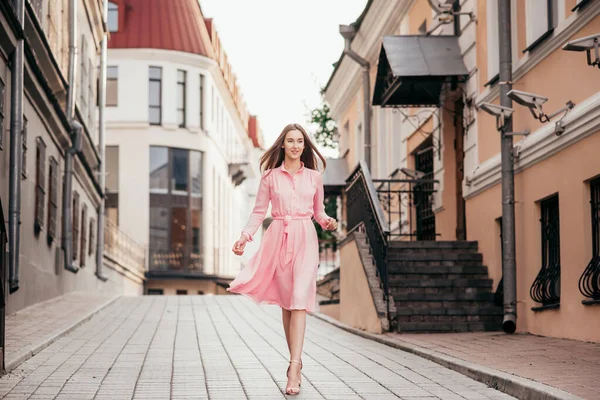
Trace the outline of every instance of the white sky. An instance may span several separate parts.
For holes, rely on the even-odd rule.
[[[320,104],[319,89],[326,84],[333,70],[332,64],[338,60],[344,45],[343,39],[338,32],[340,24],[349,24],[355,21],[366,6],[367,0],[199,0],[205,17],[213,19],[224,49],[227,54],[250,112],[258,116],[265,140],[265,147],[269,147],[286,124],[296,122],[308,128],[309,111]]]

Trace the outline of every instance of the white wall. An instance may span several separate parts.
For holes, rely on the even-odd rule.
[[[250,149],[251,142],[216,65],[212,60],[196,55],[170,51],[128,50],[109,50],[108,66],[118,66],[118,107],[107,107],[107,145],[119,146],[119,225],[121,229],[141,244],[149,245],[149,149],[152,145],[201,151],[203,155],[203,230],[204,272],[211,273],[218,271],[221,275],[234,276],[240,268],[240,259],[231,252],[232,244],[238,237],[249,214],[246,206],[248,202],[247,183],[235,188],[229,176],[228,163],[239,160],[233,159],[235,142]],[[149,66],[162,67],[162,126],[148,125]],[[187,70],[186,99],[186,128],[177,127],[176,103],[177,69]],[[200,101],[199,86],[200,74],[204,74],[204,130],[200,129]],[[213,257],[215,247],[219,250],[221,262],[219,268],[214,268]],[[213,93],[221,107],[220,111],[212,104]],[[220,181],[223,188],[215,200]],[[238,215],[239,210],[244,210],[245,215]]]

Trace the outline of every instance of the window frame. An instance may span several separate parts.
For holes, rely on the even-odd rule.
[[[22,180],[26,180],[28,176],[27,169],[27,154],[28,146],[27,142],[28,132],[28,121],[24,114],[23,116],[23,124],[21,132],[22,149],[21,170],[21,176]]]
[[[45,171],[46,149],[47,147],[41,136],[36,137],[36,171],[34,217],[34,226],[36,234],[43,230],[44,226],[44,211],[46,191],[45,178]]]
[[[524,53],[531,52],[549,37],[552,35],[558,23],[558,4],[556,0],[545,0],[547,9],[546,15],[547,25],[545,32],[540,35],[536,38],[532,38],[531,23],[532,19],[539,20],[534,16],[540,13],[532,11],[532,3],[528,1],[526,4],[526,36],[528,45],[522,52]]]
[[[119,6],[116,2],[108,1],[108,9],[106,22],[107,24],[107,28],[108,32],[112,33],[114,32],[118,32],[119,28]],[[116,25],[116,29],[112,29],[111,25],[111,21],[115,21]],[[114,18],[116,18],[111,20],[111,14]]]
[[[119,97],[118,83],[119,67],[117,66],[107,66],[106,76],[107,82],[107,95],[105,101],[105,107],[118,107]],[[114,96],[115,100],[114,104],[107,101],[110,97],[108,94],[109,82],[115,81],[114,88],[115,86],[115,94]],[[116,72],[113,77],[110,72],[112,69]]]
[[[56,237],[58,210],[58,200],[59,184],[58,173],[59,165],[57,160],[52,155],[49,160],[49,174],[48,207],[47,238],[49,246],[53,242]]]
[[[87,252],[87,211],[87,204],[83,203],[81,214],[80,247],[80,266],[84,268],[86,264]]]
[[[149,115],[149,124],[158,126],[162,125],[162,102],[163,68],[156,66],[150,66],[148,72],[149,70],[149,91],[148,95]],[[151,95],[150,94],[150,89],[152,82],[158,82],[158,105],[154,105],[150,104]],[[158,111],[158,122],[151,121],[151,115],[150,110],[157,109]],[[160,71],[160,78],[153,78],[150,71],[154,69]]]
[[[79,210],[80,200],[79,193],[76,191],[73,192],[72,205],[73,208],[72,211],[72,261],[76,261],[79,257]]]
[[[185,128],[187,123],[186,117],[187,99],[186,100],[187,92],[187,71],[179,69],[177,71],[177,108],[178,128]],[[183,98],[181,99],[182,103],[180,108],[179,100],[180,102],[179,95],[180,95],[179,90],[181,86],[182,94]],[[182,118],[180,121],[180,113],[182,113]],[[181,79],[180,74],[183,74]]]

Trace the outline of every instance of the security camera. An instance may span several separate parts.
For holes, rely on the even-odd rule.
[[[514,109],[509,107],[498,105],[491,103],[480,103],[479,108],[487,113],[496,117],[501,117],[505,118],[510,116],[514,113]]]
[[[548,98],[543,96],[522,91],[516,90],[510,90],[507,95],[510,98],[519,104],[526,107],[532,108],[536,108],[541,107],[544,103],[548,101]]]
[[[512,90],[507,93],[508,97],[523,106],[527,107],[530,111],[533,117],[543,123],[547,122],[559,114],[564,113],[562,120],[568,111],[574,107],[574,103],[572,101],[568,101],[564,107],[557,111],[549,115],[545,113],[542,107],[548,100],[546,97],[531,93],[516,90]]]
[[[514,109],[509,107],[498,105],[491,103],[482,103],[477,107],[480,109],[491,115],[496,117],[496,126],[497,130],[502,130],[505,123],[505,119],[509,117],[514,113]]]
[[[596,66],[600,69],[600,33],[573,40],[567,43],[563,46],[563,50],[570,51],[576,51],[578,52],[585,51],[587,55],[587,59],[588,65],[592,66]],[[592,50],[594,53],[595,58],[596,59],[592,60]]]
[[[401,172],[410,177],[414,179],[421,179],[426,175],[424,172],[410,169],[406,168],[401,168]]]

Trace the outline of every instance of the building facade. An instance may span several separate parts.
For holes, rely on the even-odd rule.
[[[97,0],[52,0],[48,1],[5,1],[0,7],[0,172],[0,200],[2,207],[2,277],[5,311],[10,313],[71,291],[106,292],[121,294],[142,294],[144,275],[144,250],[117,229],[104,229],[101,214],[104,192],[100,186],[99,173],[102,160],[100,148],[102,134],[99,128],[102,116],[102,104],[98,96],[102,81],[101,47],[106,34],[104,27],[104,2]],[[21,9],[25,18],[20,21]]]
[[[407,208],[390,221],[389,232],[408,235],[411,240],[476,241],[496,293],[502,297],[501,181],[500,138],[494,118],[480,108],[482,103],[499,103],[499,40],[498,3],[493,1],[436,2],[401,0],[388,2],[373,0],[352,27],[357,31],[351,41],[351,49],[367,61],[371,84],[368,93],[371,121],[365,123],[363,67],[346,55],[342,55],[327,86],[326,95],[339,128],[341,153],[351,171],[370,152],[370,173],[374,179],[406,178],[407,174],[434,181],[432,194],[420,203],[431,215],[424,217]],[[513,89],[535,93],[549,98],[542,108],[550,115],[571,100],[575,105],[562,120],[563,112],[546,124],[534,119],[526,108],[514,103],[513,126],[516,132],[530,131],[529,136],[514,136],[517,291],[517,331],[599,342],[598,275],[598,180],[600,165],[593,149],[597,147],[598,71],[587,65],[585,55],[562,50],[566,42],[600,32],[600,4],[595,1],[554,0],[541,2],[512,1],[511,29]],[[408,44],[421,48],[426,58],[451,52],[454,61],[439,61],[439,68],[425,67],[431,71],[426,77],[407,70],[412,54]],[[395,63],[394,57],[405,60],[405,69]],[[555,123],[560,120],[564,130],[557,132]],[[366,136],[365,124],[370,124],[370,141]]]
[[[243,222],[250,213],[248,187],[252,186],[252,178],[259,176],[256,160],[263,140],[257,118],[249,114],[235,76],[223,50],[213,20],[205,18],[197,1],[181,0],[169,2],[169,7],[150,7],[145,1],[109,2],[109,28],[111,32],[108,61],[107,102],[108,133],[107,144],[107,212],[110,220],[122,230],[148,247],[147,293],[152,294],[184,294],[223,293],[228,282],[239,270],[243,262],[231,252],[231,246],[239,236]]]

